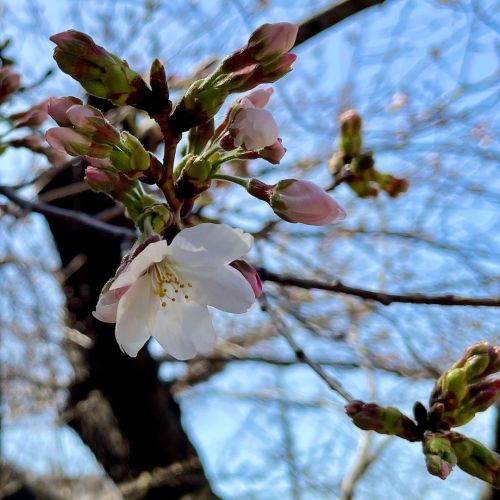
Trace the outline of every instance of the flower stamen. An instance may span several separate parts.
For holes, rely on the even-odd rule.
[[[178,274],[168,262],[167,260],[163,260],[163,261],[152,266],[149,271],[153,279],[153,288],[154,294],[158,296],[162,307],[167,307],[168,301],[172,302],[176,302],[177,298],[176,296],[182,293],[181,297],[188,301],[189,295],[185,292],[184,288],[192,288],[192,284],[188,282],[183,282]]]

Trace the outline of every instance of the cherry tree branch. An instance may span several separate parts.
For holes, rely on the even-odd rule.
[[[297,46],[305,42],[325,30],[337,24],[355,14],[367,8],[384,3],[385,0],[344,0],[322,11],[310,18],[300,24],[298,33],[295,44]]]
[[[405,294],[394,294],[377,291],[373,291],[344,285],[341,281],[328,282],[312,279],[299,278],[289,275],[282,275],[269,271],[263,267],[257,270],[261,280],[273,282],[286,286],[293,286],[305,289],[314,289],[327,291],[354,296],[367,300],[372,300],[387,306],[393,303],[404,303],[449,306],[471,306],[500,307],[500,297],[466,297],[453,294],[435,295],[427,295],[419,293]]]
[[[21,209],[42,214],[49,220],[60,221],[73,227],[78,227],[91,229],[116,239],[127,239],[131,240],[135,239],[136,235],[135,231],[103,222],[87,214],[72,210],[53,206],[45,203],[30,201],[19,196],[13,188],[5,186],[0,186],[0,194],[7,198]]]

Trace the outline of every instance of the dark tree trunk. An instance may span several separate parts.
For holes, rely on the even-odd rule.
[[[68,325],[90,337],[94,343],[86,349],[69,340],[70,359],[75,369],[75,379],[69,388],[69,397],[65,411],[68,422],[78,433],[116,483],[130,481],[143,472],[166,467],[176,463],[189,463],[186,473],[178,472],[173,480],[148,488],[143,499],[217,498],[212,492],[202,467],[197,460],[197,453],[182,427],[180,409],[173,397],[168,383],[162,382],[158,375],[158,364],[144,348],[137,358],[131,358],[121,352],[114,338],[114,325],[101,323],[93,318],[92,314],[102,286],[115,271],[121,259],[121,242],[81,227],[77,228],[61,222],[50,222],[50,227],[64,267],[73,268],[65,283],[68,314]],[[87,213],[94,214],[114,205],[106,196],[89,192],[61,199],[53,204]],[[45,191],[79,181],[83,178],[82,166],[68,168],[61,173],[46,187]],[[126,226],[129,222],[123,218],[115,222]]]

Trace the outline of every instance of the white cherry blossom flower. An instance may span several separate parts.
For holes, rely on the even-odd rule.
[[[135,356],[150,337],[154,337],[169,354],[180,360],[192,358],[198,353],[209,353],[215,344],[216,336],[207,305],[230,313],[245,313],[256,300],[252,287],[241,273],[229,264],[245,255],[251,248],[253,240],[251,235],[222,224],[202,224],[182,231],[173,239],[170,245],[164,240],[152,242],[126,264],[106,292],[101,295],[94,314],[101,321],[116,322],[116,338],[122,349],[131,356]]]

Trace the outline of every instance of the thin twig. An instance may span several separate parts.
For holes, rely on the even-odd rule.
[[[341,383],[332,377],[328,375],[318,363],[310,358],[296,342],[279,315],[271,308],[265,293],[263,293],[261,297],[261,309],[269,314],[273,320],[279,334],[284,337],[292,349],[297,359],[298,360],[310,366],[326,383],[330,388],[337,393],[348,402],[353,401],[353,397],[343,388]]]

